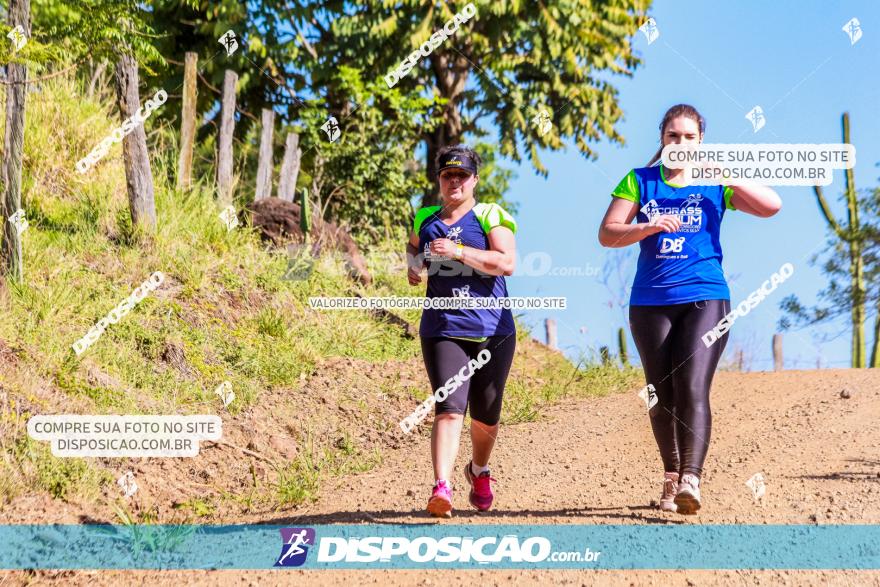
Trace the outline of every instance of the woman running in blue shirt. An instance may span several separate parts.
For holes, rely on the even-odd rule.
[[[452,488],[450,480],[458,449],[464,415],[469,406],[471,418],[472,461],[464,468],[464,477],[471,487],[469,497],[471,504],[481,511],[488,510],[493,500],[488,462],[498,433],[503,391],[512,363],[516,341],[514,321],[510,309],[425,309],[422,315],[420,333],[424,360],[436,401],[431,443],[435,483],[427,508],[433,516],[450,517],[452,508]],[[436,161],[442,206],[425,207],[417,211],[407,247],[409,263],[408,278],[411,285],[419,285],[423,268],[428,268],[426,297],[431,298],[467,297],[498,298],[508,297],[504,276],[513,275],[515,260],[515,220],[497,204],[476,203],[474,196],[481,161],[479,155],[468,147],[459,145],[441,148]]]
[[[701,505],[700,481],[711,432],[710,391],[713,376],[727,340],[726,333],[708,348],[700,338],[730,312],[730,295],[721,264],[720,225],[726,209],[742,211],[760,217],[770,217],[781,209],[781,200],[775,191],[765,186],[683,186],[684,170],[652,165],[660,159],[663,145],[703,142],[705,119],[690,105],[680,104],[668,109],[660,125],[661,146],[646,167],[631,170],[615,189],[599,231],[599,241],[605,247],[623,247],[639,242],[640,253],[631,295],[629,313],[631,331],[641,359],[647,383],[654,386],[658,402],[648,413],[665,471],[660,509],[685,514],[695,514]]]

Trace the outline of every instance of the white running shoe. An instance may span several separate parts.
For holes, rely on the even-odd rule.
[[[659,507],[661,511],[675,512],[678,510],[674,500],[676,496],[679,475],[675,472],[664,472],[663,491],[659,503]]]
[[[678,513],[686,514],[694,514],[701,508],[701,500],[699,488],[700,480],[696,475],[690,474],[684,474],[678,484],[677,493],[674,500]]]

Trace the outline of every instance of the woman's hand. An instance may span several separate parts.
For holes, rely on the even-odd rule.
[[[632,223],[639,211],[639,203],[623,198],[613,197],[600,226],[599,235],[599,243],[606,247],[617,248],[631,245],[660,232],[676,232],[682,223],[678,217],[669,215],[649,215],[649,222]]]
[[[650,219],[649,226],[655,227],[658,229],[652,231],[652,234],[663,232],[670,233],[677,232],[681,225],[681,219],[676,215],[657,215]]]
[[[456,256],[457,243],[447,238],[440,238],[431,242],[429,246],[429,250],[433,257],[435,255],[437,256],[446,257],[453,260]]]
[[[420,264],[416,264],[411,262],[408,267],[407,275],[409,284],[413,286],[420,284],[422,280],[421,276],[421,272],[422,268]]]

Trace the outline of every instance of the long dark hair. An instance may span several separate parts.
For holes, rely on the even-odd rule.
[[[705,118],[698,112],[696,108],[688,104],[677,104],[668,109],[663,118],[659,127],[660,131],[660,139],[661,145],[645,167],[650,167],[659,161],[661,157],[663,147],[662,138],[665,133],[665,129],[669,122],[673,119],[680,116],[684,116],[697,122],[701,135],[705,130]]]

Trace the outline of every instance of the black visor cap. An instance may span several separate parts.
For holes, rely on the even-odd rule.
[[[443,171],[447,169],[460,169],[474,175],[477,173],[477,169],[475,161],[469,157],[465,153],[457,152],[452,152],[444,154],[440,159],[439,162],[438,176]]]

